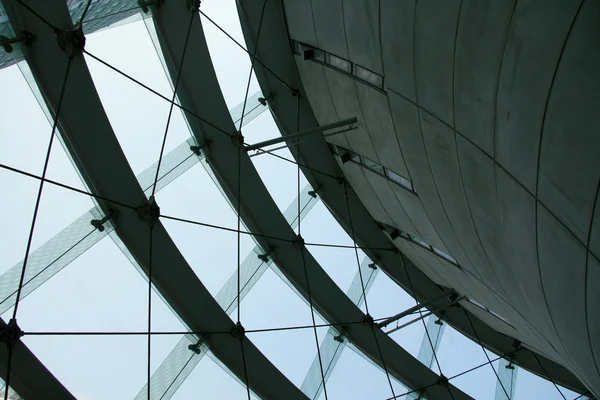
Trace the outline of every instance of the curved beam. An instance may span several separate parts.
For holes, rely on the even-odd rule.
[[[109,199],[115,199],[132,206],[145,206],[148,201],[125,157],[105,113],[83,56],[77,55],[71,60],[71,66],[60,116],[60,131],[66,147],[81,175],[92,192]],[[218,304],[191,269],[160,221],[156,221],[153,230],[152,276],[155,287],[165,300],[193,332],[230,332],[236,325]],[[67,56],[61,49],[52,30],[16,1],[9,1],[10,9],[9,16],[15,30],[28,30],[37,34],[37,38],[27,49],[26,59],[51,113],[56,109],[60,91],[67,64]],[[278,398],[285,392],[286,398],[301,399],[306,397],[245,337],[243,343],[251,389],[258,395],[265,398]],[[149,265],[149,226],[132,210],[99,200],[99,205],[106,213],[112,208],[120,213],[114,222],[114,230],[147,275]],[[241,354],[239,340],[227,333],[210,335],[206,343],[222,363],[244,382],[245,368]],[[63,29],[72,29],[73,25],[65,0],[49,0],[41,2],[29,2],[35,10],[53,25]],[[226,108],[224,120],[232,120]],[[170,2],[185,8],[185,2]],[[194,25],[200,25],[198,16]],[[185,19],[189,22],[189,11]],[[179,45],[184,43],[183,37]]]
[[[237,132],[228,113],[210,58],[210,54],[204,37],[194,30],[190,42],[195,45],[187,50],[178,93],[180,104],[188,110],[201,115],[210,115],[213,121],[219,121],[218,129],[203,122],[188,113],[185,115],[198,144],[209,140],[211,145],[207,160],[222,187],[232,204],[238,204],[238,148],[231,139]],[[261,237],[255,238],[263,248],[277,247],[274,257],[276,264],[287,278],[304,297],[308,298],[303,263],[295,244],[296,234],[279,211],[246,152],[242,148],[241,159],[241,215],[246,226],[252,232],[283,239],[288,241],[277,241]],[[437,382],[439,377],[413,357],[379,329],[374,330],[366,324],[355,324],[348,327],[347,338],[376,364],[382,364],[373,332],[375,332],[390,374],[410,387],[417,388]],[[328,322],[339,323],[364,320],[365,316],[318,264],[309,252],[305,251],[305,258],[314,306]],[[182,52],[181,45],[185,36],[185,21],[189,16],[189,11],[176,2],[167,2],[153,13],[156,32],[172,81],[176,80]],[[470,399],[468,395],[451,385],[448,389],[436,384],[428,392],[428,397],[434,399]],[[272,19],[277,6],[275,1],[266,4],[264,24]],[[276,97],[296,101],[289,91],[285,93],[280,91]],[[260,12],[254,16],[258,24],[262,2],[256,2]],[[268,37],[271,33],[264,31],[260,37]],[[335,163],[329,155],[328,162]]]
[[[257,52],[257,58],[287,84],[299,89],[301,98],[301,129],[308,129],[319,126],[310,104],[307,99],[291,48],[282,1],[269,2],[269,16],[264,18],[261,44]],[[303,169],[304,174],[313,187],[322,186],[320,193],[322,199],[342,227],[350,234],[351,230],[343,188],[327,177],[314,171],[321,171],[331,176],[344,177],[343,172],[335,162],[324,138],[315,138],[303,145],[302,163],[312,169]],[[415,296],[418,301],[425,301],[438,295],[444,290],[432,281],[408,259],[401,254],[364,250],[371,259],[376,259],[384,272],[409,293],[411,292],[404,266],[405,264],[415,290]],[[269,103],[282,133],[293,132],[296,124],[296,100],[287,95],[288,90],[266,69],[256,64],[255,71],[263,93],[276,93]],[[352,189],[348,189],[352,220],[356,234],[357,243],[364,248],[379,248],[388,246],[391,242],[375,222]],[[561,385],[581,393],[587,391],[586,387],[565,367],[540,355],[536,356],[543,365],[542,369],[529,351],[520,351],[513,355],[516,364],[542,377],[549,379],[544,370],[548,372],[549,377]],[[504,354],[514,351],[514,339],[498,332],[467,311],[479,336],[486,347],[497,354]],[[238,0],[238,8],[245,38],[250,52],[254,51],[258,17],[261,6],[250,0]],[[444,319],[456,329],[477,343],[476,337],[461,307],[453,307],[446,310]]]

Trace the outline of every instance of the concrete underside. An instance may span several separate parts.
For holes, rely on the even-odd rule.
[[[455,258],[461,268],[408,241],[395,240],[401,251],[434,282],[454,289],[488,308],[493,314],[466,302],[462,305],[495,330],[521,341],[539,354],[568,368],[598,397],[600,393],[600,290],[600,212],[596,212],[600,171],[600,23],[600,1],[531,1],[469,0],[435,1],[283,0],[289,38],[345,59],[384,78],[380,89],[328,65],[294,55],[299,75],[319,125],[355,116],[359,118],[360,130],[331,138],[334,143],[365,156],[412,181],[417,197],[370,170],[349,162],[342,165],[345,175],[372,218],[418,237]],[[263,55],[270,50],[260,46]]]

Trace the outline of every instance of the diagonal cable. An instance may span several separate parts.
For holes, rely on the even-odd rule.
[[[251,55],[249,51],[234,38],[218,24],[207,15],[200,10],[200,14],[203,16],[209,21],[218,29],[230,39],[239,47],[245,52],[249,55]],[[253,55],[253,59],[257,62],[267,71],[286,87],[288,89],[293,92],[296,91],[292,87],[276,74],[269,68],[259,59],[254,56]],[[256,43],[256,47],[258,47],[258,43]],[[259,29],[260,32],[260,26]]]
[[[156,169],[156,173],[152,190],[152,196],[156,195],[155,194],[157,181],[158,181],[160,169],[165,147],[168,134],[169,127],[171,120],[178,88],[180,81],[182,69],[184,64],[185,56],[187,52],[188,45],[193,21],[195,13],[192,11],[189,22],[186,36],[184,44],[183,51],[176,80],[174,84],[174,89],[172,98],[170,101],[170,107],[166,125],[160,152],[158,160],[158,164]]]
[[[465,309],[461,307],[477,340],[477,341],[485,355],[488,360],[489,362],[490,360],[490,365],[503,391],[506,396],[506,398],[510,400],[510,397],[507,391],[499,377],[497,372],[495,368],[491,362],[489,357],[476,331],[468,314]]]
[[[173,111],[181,76],[189,41],[192,26],[196,10],[192,8],[191,12],[183,48],[181,60],[178,71],[176,80],[174,84],[173,95],[170,103],[170,107],[157,165],[156,172],[152,188],[152,193],[150,197],[150,202],[154,202],[154,197],[156,190],[156,185],[158,181],[163,156]],[[147,342],[147,394],[148,400],[151,400],[151,349],[152,295],[152,274],[153,234],[154,221],[150,215],[149,224],[149,248],[148,293],[148,306],[147,327],[148,331]]]
[[[251,66],[248,78],[245,94],[245,98],[242,110],[242,116],[240,121],[239,130],[240,131],[243,124],[243,120],[248,98],[252,75],[254,70],[254,63],[256,60],[256,54],[258,50],[261,31],[262,31],[262,26],[264,17],[265,7],[268,0],[263,0],[263,3],[261,11],[261,15],[258,28],[254,51],[251,56]]]
[[[68,185],[37,175],[21,170],[17,168],[11,167],[4,164],[0,164],[0,168],[22,175],[38,180],[43,183],[47,183],[75,192],[100,200],[118,205],[134,211],[136,210],[136,207],[113,199],[109,199],[105,197]]]
[[[298,164],[297,171],[297,208],[298,230],[298,235],[299,247],[301,252],[308,297],[310,307],[313,329],[319,364],[325,400],[328,400],[328,396],[321,352],[316,325],[315,315],[307,268],[305,258],[305,250],[304,241],[301,235],[301,225],[300,220],[301,210],[300,193],[301,189],[300,185],[301,175],[301,170]],[[300,94],[297,90],[296,94],[297,106],[296,131],[300,133]],[[297,160],[301,160],[301,151],[300,144],[298,141],[297,146]]]
[[[84,10],[77,25],[77,26],[82,27],[84,21],[88,11],[92,2],[92,0],[88,0]]]
[[[45,179],[49,165],[49,161],[55,134],[58,125],[58,121],[68,79],[68,75],[70,70],[72,59],[69,57],[59,99],[51,133],[47,149],[44,165],[39,187],[32,219],[23,265],[15,303],[15,307],[13,313],[13,319],[16,319],[21,293],[24,281],[25,273],[32,242],[35,226],[39,210]]]
[[[522,350],[524,348],[519,348],[511,351],[483,363],[452,376],[446,379],[450,381],[461,376],[465,375],[469,373],[485,366],[499,360],[499,359],[509,357]],[[435,382],[416,389],[402,393],[396,396],[385,399],[388,400],[395,400],[414,393],[423,393],[427,388],[440,384],[437,382]]]
[[[0,163],[0,168],[47,183],[103,201],[124,207],[132,211],[137,211],[138,207],[99,195],[68,185],[46,178],[12,167]],[[263,237],[269,239],[290,243],[295,242],[292,240],[259,233],[255,233],[203,222],[174,216],[162,213],[159,217],[185,223],[221,230],[257,237]],[[341,248],[353,249],[355,247],[348,245],[337,244],[331,243],[319,243],[305,242],[306,246]],[[396,251],[392,248],[368,247],[361,247],[361,249],[383,251]],[[144,191],[153,186],[149,185]],[[303,168],[303,164],[298,164]],[[339,180],[339,178],[334,179]]]
[[[237,304],[237,329],[243,333],[241,322],[241,232],[241,205],[242,201],[241,184],[241,170],[243,142],[243,137],[241,131],[243,124],[244,116],[247,103],[256,54],[258,48],[266,4],[266,0],[263,0],[260,19],[257,33],[255,50],[251,58],[251,65],[245,92],[244,100],[237,137],[238,156],[237,159],[237,217]],[[248,400],[251,398],[244,347],[243,342],[244,335],[239,335],[242,358],[243,363],[246,388]]]
[[[27,285],[50,268],[72,250],[75,248],[93,234],[97,230],[94,228],[80,239],[64,251],[48,264],[25,282],[23,284],[23,288]],[[18,290],[15,290],[0,301],[0,306],[11,297],[16,294]]]
[[[22,0],[17,0],[19,4],[23,6],[26,9],[33,15],[46,25],[55,32],[58,29],[46,19],[38,13],[32,8],[28,5]]]
[[[338,181],[340,180],[340,178],[332,175],[313,168],[306,165],[302,164],[298,161],[291,160],[282,156],[276,154],[271,150],[265,150],[260,148],[255,150],[258,151],[250,157],[260,154],[267,154],[274,157],[293,164],[301,166],[303,168]]]
[[[550,380],[563,399],[566,400],[565,396],[559,388],[555,381],[553,379],[540,361],[535,352],[531,351],[529,352],[531,353],[546,375],[547,379]]]
[[[149,277],[148,292],[148,303],[147,326],[147,383],[148,381],[147,390],[147,399],[150,400],[151,398],[151,387],[150,383],[151,379],[151,319],[152,281],[152,269],[153,265],[152,261],[153,249],[153,224],[150,220],[149,229],[149,243],[150,241],[149,250],[148,277]]]
[[[432,350],[433,355],[441,377],[444,377],[436,352],[435,347],[432,340],[426,323],[425,323],[421,309],[418,310],[421,317],[421,321],[425,329],[425,332],[428,339],[429,344]],[[408,272],[408,269],[405,262],[403,262],[404,269],[405,271],[411,292],[412,297],[415,299],[416,304],[419,304],[416,295],[412,281]],[[451,398],[455,399],[449,386],[446,386]]]
[[[119,74],[162,99],[168,102],[172,102],[169,98],[159,93],[159,92],[122,71],[112,65],[84,49],[83,53],[110,69]],[[175,103],[174,105],[185,112],[185,113],[193,116],[200,121],[210,126],[219,132],[223,134],[231,137],[232,135],[212,122],[211,122],[179,104]]]
[[[365,291],[365,286],[360,264],[354,229],[349,201],[346,179],[343,179],[343,183],[345,199],[348,214],[352,240],[357,264],[364,301],[366,314],[366,321],[370,320],[370,324],[373,335],[380,357],[391,391],[393,397],[395,397],[395,392],[392,383],[378,339],[376,334],[372,317],[370,316],[367,299]]]
[[[11,321],[16,325],[16,320],[18,308],[24,282],[25,274],[33,237],[44,185],[44,180],[47,173],[54,138],[58,124],[59,115],[61,110],[72,61],[72,57],[69,57],[67,63],[65,74],[63,80],[60,94],[54,119],[51,133],[48,144],[44,165],[36,200],[27,244],[17,292],[13,314]],[[6,387],[4,397],[7,400],[9,391],[11,365],[12,363],[12,346],[9,346],[8,362],[6,376]],[[44,21],[46,21],[27,5],[26,8],[36,15],[36,16]]]

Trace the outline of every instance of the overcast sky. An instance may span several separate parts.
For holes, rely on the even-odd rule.
[[[147,282],[108,236],[26,298],[19,307],[18,324],[26,331],[145,331],[147,314]],[[78,399],[132,399],[146,383],[146,336],[105,337],[27,336],[22,340]],[[117,138],[136,175],[157,161],[170,104],[91,59],[86,60]],[[51,126],[17,65],[0,70],[0,163],[40,175]],[[85,49],[170,98],[173,92],[143,21],[139,21],[88,35]],[[162,222],[204,285],[214,296],[236,269],[237,234],[170,221]],[[235,214],[199,163],[160,192],[157,197],[162,213],[235,228]],[[23,259],[38,186],[37,181],[0,168],[0,255],[0,274]],[[242,321],[246,329],[312,324],[309,307],[273,272],[269,269],[242,303]],[[249,338],[295,384],[300,386],[316,354],[312,329],[249,334]],[[347,347],[327,384],[330,399],[385,399],[391,395],[384,373]],[[209,23],[203,20],[212,59],[229,109],[243,102],[250,65],[247,55]],[[45,184],[33,242],[33,251],[95,205],[87,196]],[[173,398],[180,399],[203,397],[214,399],[246,398],[245,388],[209,358],[205,356]],[[296,197],[296,166],[263,154],[252,159],[279,208],[283,211]],[[450,376],[487,361],[480,347],[447,326],[438,355],[443,374]],[[373,318],[391,316],[413,305],[415,301],[381,272],[367,297]],[[353,249],[317,247],[308,249],[344,292],[358,271]],[[353,244],[323,205],[318,203],[302,223],[302,236],[309,242]],[[496,378],[488,365],[451,382],[477,399],[494,399]],[[203,1],[202,9],[243,44],[234,0]],[[561,399],[553,384],[519,370],[515,399]],[[51,155],[48,178],[84,189],[62,146],[56,144]],[[186,328],[157,295],[152,308],[153,331],[182,331]],[[245,141],[252,143],[280,135],[267,111],[244,127]],[[419,322],[391,335],[397,342],[416,357],[425,331]],[[176,110],[170,124],[166,152],[191,137],[181,112]],[[156,369],[179,340],[180,336],[155,336],[152,341],[152,368]],[[242,236],[242,260],[255,245],[248,236]],[[254,78],[249,93],[260,90]],[[12,316],[12,309],[1,315],[6,322]],[[291,158],[287,149],[278,153]],[[320,341],[327,329],[319,329]],[[568,399],[577,395],[564,391]],[[396,394],[403,390],[396,384]]]

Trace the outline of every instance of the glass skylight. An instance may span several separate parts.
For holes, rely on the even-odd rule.
[[[104,233],[95,230],[90,220],[104,216],[90,196],[45,182],[30,252],[56,244],[51,239],[61,232],[77,232],[77,238],[64,234],[72,243],[60,243],[62,254],[35,261],[50,266],[63,256],[60,266],[23,295],[19,304],[19,326],[28,333],[21,340],[77,399],[144,398],[147,363],[148,282],[135,257],[114,231],[114,220],[106,223]],[[86,35],[86,62],[115,135],[135,175],[147,190],[166,129],[170,103],[108,67],[112,66],[170,99],[174,92],[154,36],[151,13],[140,15],[137,1],[122,1],[113,11],[128,16],[133,22]],[[175,106],[169,125],[164,157],[171,151],[173,165],[167,163],[164,175],[173,169],[173,175],[163,180],[156,195],[162,216],[181,217],[189,222],[160,220],[197,277],[235,322],[235,295],[230,293],[237,270],[237,216],[211,174],[207,161],[190,149],[190,130],[181,110]],[[0,275],[21,262],[25,253],[39,181],[16,171],[41,175],[52,122],[24,61],[0,70],[0,120],[0,164],[13,169],[0,168],[0,183],[5,190],[0,198]],[[271,260],[259,262],[241,304],[241,318],[248,338],[295,385],[306,390],[305,382],[321,378],[312,369],[317,351],[309,303],[292,289],[284,273]],[[243,133],[247,144],[281,136],[266,102],[253,72],[249,55],[223,33],[215,23],[246,48],[235,0],[202,2],[202,26],[224,99],[236,121],[248,94]],[[356,284],[358,268],[354,243],[317,196],[313,208],[302,221],[302,235],[306,242],[325,246],[307,246],[308,251],[347,296],[366,311],[361,285]],[[392,395],[385,372],[365,359],[347,339],[336,361],[326,365],[329,398],[386,399]],[[246,398],[246,387],[203,346],[204,355],[175,392],[164,396],[154,393],[151,399]],[[298,169],[294,161],[295,145],[273,152],[293,162],[251,151],[252,162],[280,211],[284,212],[297,199]],[[414,300],[358,248],[360,267],[365,273],[369,313],[375,318],[386,318],[414,305]],[[151,336],[150,369],[153,374],[179,344],[188,328],[159,293],[162,288],[156,286],[151,294],[152,331],[164,333]],[[448,326],[437,354],[442,372],[449,377],[486,360],[480,346]],[[48,179],[88,192],[57,134],[48,165]],[[492,398],[496,381],[489,366],[450,382],[477,398]],[[317,48],[315,60],[350,74],[371,85],[382,87],[384,77]],[[359,154],[332,145],[333,152],[345,161],[357,163],[415,194],[411,181]],[[391,338],[416,358],[426,334],[420,321],[389,334]],[[558,397],[549,382],[522,371],[526,383],[517,383],[516,398]],[[260,253],[251,235],[241,234],[239,244],[241,260],[257,260]],[[318,346],[331,343],[333,330],[315,310]],[[454,258],[411,234],[396,230],[398,234],[456,265]],[[88,251],[68,254],[78,240],[84,239],[80,231],[96,235]],[[87,1],[73,0],[71,14],[79,17]],[[3,307],[2,320],[11,320],[13,307]],[[409,390],[392,379],[395,395]],[[311,187],[301,172],[299,188]],[[105,6],[109,0],[92,0],[91,5]],[[399,325],[419,315],[414,314],[399,321]],[[159,382],[166,389],[172,382]],[[75,220],[81,223],[68,231]],[[200,226],[189,221],[214,225]]]

